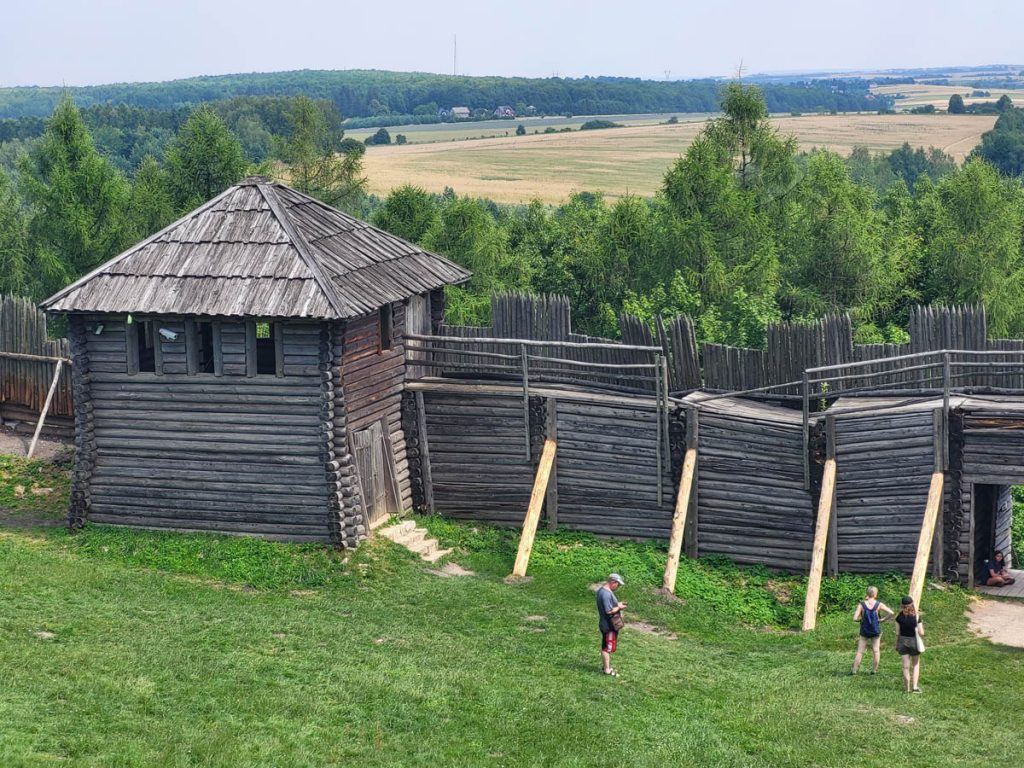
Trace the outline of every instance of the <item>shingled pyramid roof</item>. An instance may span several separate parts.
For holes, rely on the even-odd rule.
[[[113,259],[41,303],[48,311],[269,317],[346,318],[363,315],[389,303],[467,280],[471,274],[452,262],[265,177],[250,177]]]

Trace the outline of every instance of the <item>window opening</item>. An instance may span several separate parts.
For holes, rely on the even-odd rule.
[[[393,316],[391,304],[379,308],[379,318],[378,322],[379,328],[379,347],[380,351],[384,351],[391,350],[393,345],[392,339],[393,333]]]
[[[275,324],[267,322],[256,322],[256,343],[257,375],[275,375],[277,371],[276,362],[277,358],[276,343]]]
[[[153,321],[147,320],[136,323],[137,327],[136,334],[138,357],[138,372],[155,372],[155,363],[156,357],[155,350],[154,327]]]
[[[213,325],[212,322],[196,322],[196,339],[198,344],[197,355],[197,373],[214,373]]]

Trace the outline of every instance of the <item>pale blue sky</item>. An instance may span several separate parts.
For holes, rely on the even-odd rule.
[[[0,85],[79,85],[255,71],[363,68],[452,72],[452,35],[458,35],[458,73],[539,76],[623,75],[662,79],[734,74],[741,61],[746,72],[853,69],[1018,63],[1023,60],[1024,2],[866,0],[859,2],[732,0],[622,1],[507,0],[503,2],[438,0],[368,0],[328,2],[321,0],[190,0],[139,2],[120,0],[5,0],[0,15]]]

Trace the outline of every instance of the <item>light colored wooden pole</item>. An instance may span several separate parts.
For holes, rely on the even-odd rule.
[[[835,494],[836,470],[836,460],[830,457],[825,464],[812,552],[812,558],[806,594],[802,627],[803,631],[813,630],[816,625],[821,583],[825,559],[826,547]]]
[[[525,576],[529,561],[545,495],[556,453],[557,445],[555,440],[547,439],[544,444],[533,487],[513,570],[513,576],[521,577]]]
[[[27,458],[31,459],[33,455],[43,426],[60,378],[63,363],[63,359],[58,359],[56,364],[53,378],[41,413],[27,454]]]
[[[939,513],[942,507],[944,478],[944,472],[933,472],[929,491],[928,498],[920,535],[914,567],[912,574],[909,593],[918,609],[922,597],[928,562],[931,551],[934,534]]]
[[[674,594],[676,579],[684,535],[685,527],[692,491],[693,480],[697,457],[697,448],[688,448],[685,454],[676,501],[672,525],[667,562],[663,580],[663,588]]]

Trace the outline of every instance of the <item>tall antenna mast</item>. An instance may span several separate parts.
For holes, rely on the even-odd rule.
[[[457,76],[457,35],[453,35],[453,76]]]

